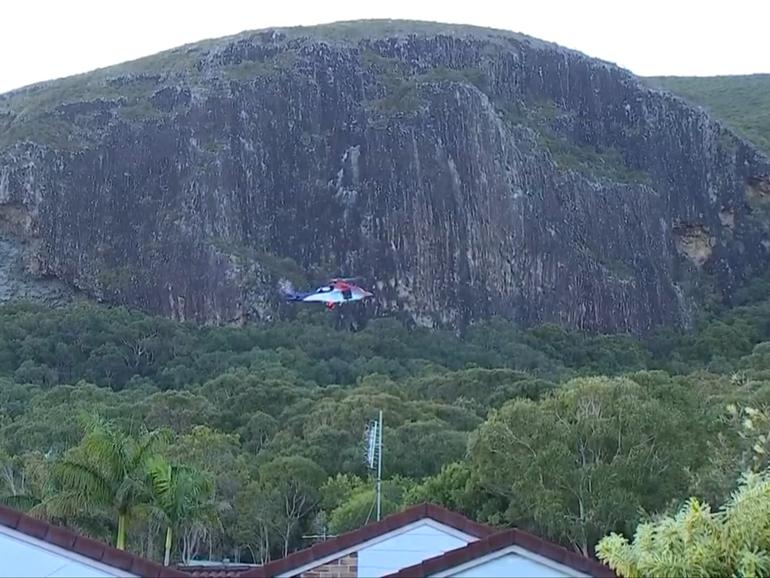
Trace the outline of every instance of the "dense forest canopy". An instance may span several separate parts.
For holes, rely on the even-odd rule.
[[[307,535],[344,532],[373,519],[374,484],[363,460],[365,423],[384,411],[383,513],[430,500],[492,525],[521,527],[607,561],[622,575],[768,574],[768,456],[770,452],[770,281],[758,280],[737,293],[729,307],[712,303],[690,331],[661,330],[640,339],[627,335],[584,335],[549,325],[522,330],[498,318],[472,326],[465,335],[405,327],[394,319],[374,319],[359,331],[340,331],[335,316],[303,309],[294,320],[242,327],[199,327],[89,303],[53,309],[30,303],[0,305],[0,501],[166,563],[206,558],[262,562],[308,544]],[[649,79],[707,108],[767,152],[766,75],[740,78]],[[727,504],[718,515],[706,504]],[[291,501],[293,509],[275,507]]]
[[[705,313],[692,332],[662,331],[639,340],[627,335],[585,335],[550,326],[520,329],[498,319],[475,325],[464,336],[418,328],[409,330],[393,319],[373,319],[360,331],[339,331],[332,316],[306,310],[296,320],[241,327],[200,327],[85,303],[58,309],[19,303],[0,306],[0,491],[4,501],[60,521],[107,541],[125,540],[125,548],[159,559],[222,558],[261,561],[307,544],[304,535],[353,529],[373,517],[374,487],[364,461],[364,426],[382,410],[385,417],[383,512],[428,499],[492,524],[522,526],[589,554],[608,531],[632,533],[641,513],[679,507],[689,494],[720,501],[730,493],[757,440],[743,434],[728,406],[739,412],[763,406],[770,395],[770,294],[768,282],[758,281],[743,291],[740,303]],[[121,497],[124,487],[140,487],[120,504],[96,492],[76,470],[104,477]],[[107,436],[137,458],[118,467],[108,453],[92,450]],[[275,510],[275,495],[298,497],[295,511]],[[194,497],[169,498],[176,479]],[[152,438],[152,451],[137,453]]]

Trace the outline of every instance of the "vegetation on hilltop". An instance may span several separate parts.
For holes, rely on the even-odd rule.
[[[646,79],[652,85],[663,88],[684,98],[694,104],[704,107],[716,118],[724,122],[731,128],[761,149],[766,155],[770,156],[770,74],[756,74],[752,75],[703,77],[650,77]]]

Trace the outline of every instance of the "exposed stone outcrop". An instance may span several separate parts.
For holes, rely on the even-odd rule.
[[[703,266],[711,256],[716,239],[710,233],[707,227],[700,225],[680,224],[675,227],[674,232],[674,237],[677,249],[680,253],[685,256],[699,268]],[[721,213],[720,214],[720,221],[722,220]]]
[[[415,24],[360,23],[301,29],[260,31],[184,47],[158,56],[0,96],[0,229],[33,247],[39,275],[53,276],[92,296],[181,319],[220,323],[270,317],[277,309],[277,284],[284,278],[300,284],[333,274],[361,274],[378,293],[370,312],[399,311],[422,324],[461,326],[475,319],[499,314],[523,324],[551,321],[585,329],[642,332],[660,324],[684,324],[693,299],[679,284],[687,271],[711,274],[726,297],[746,274],[768,268],[768,232],[747,201],[747,195],[766,195],[770,162],[753,147],[677,97],[648,88],[623,69],[534,39],[497,31]]]

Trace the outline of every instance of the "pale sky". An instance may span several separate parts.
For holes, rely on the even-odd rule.
[[[413,19],[488,26],[515,31],[553,42],[617,64],[639,75],[716,75],[770,72],[770,45],[768,41],[770,3],[766,0],[499,0],[357,0],[268,0],[2,0],[0,15],[0,93],[27,84],[82,72],[141,57],[190,42],[274,26],[309,25],[327,22],[365,18]]]

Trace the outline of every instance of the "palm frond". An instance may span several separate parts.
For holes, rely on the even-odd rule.
[[[0,504],[4,505],[17,510],[27,512],[36,506],[41,502],[40,498],[36,496],[28,494],[17,494],[11,495],[0,496]]]
[[[154,430],[146,434],[139,442],[132,457],[131,466],[134,471],[142,469],[146,469],[148,464],[157,453],[160,447],[168,443],[172,438],[171,430],[165,429]]]
[[[32,514],[44,517],[69,518],[78,517],[85,518],[99,514],[110,508],[107,506],[97,504],[86,495],[78,491],[61,491],[47,497],[39,504],[32,509]]]
[[[88,458],[93,463],[97,464],[114,480],[118,480],[125,475],[126,465],[129,459],[127,446],[130,441],[121,432],[117,431],[109,424],[101,422],[95,422],[82,440],[80,445]]]
[[[94,466],[66,459],[59,462],[54,468],[54,474],[64,490],[72,494],[78,494],[98,505],[109,505],[112,501],[114,493],[114,488],[106,478]]]

